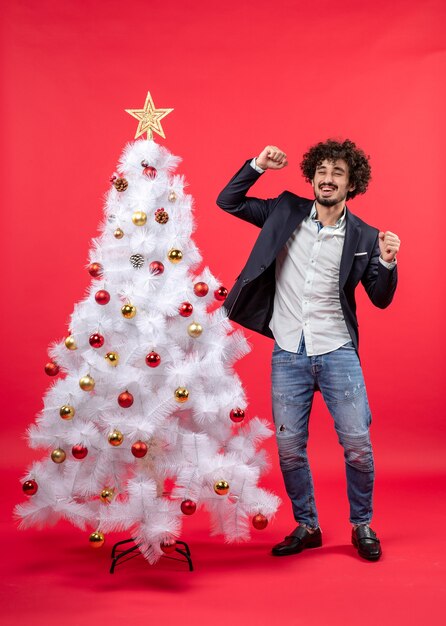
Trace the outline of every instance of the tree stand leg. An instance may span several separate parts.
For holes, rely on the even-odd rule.
[[[121,564],[138,556],[142,556],[142,554],[139,550],[139,544],[134,543],[134,545],[126,549],[121,549],[121,546],[135,541],[131,538],[117,542],[113,545],[111,553],[112,565],[111,563],[110,573],[113,574],[117,565]],[[177,546],[182,546],[182,548],[178,547],[174,551],[181,555],[181,558],[165,555],[161,558],[166,558],[178,561],[186,561],[189,567],[189,571],[193,571],[193,563],[192,563],[190,550],[187,544],[182,541],[177,541]]]

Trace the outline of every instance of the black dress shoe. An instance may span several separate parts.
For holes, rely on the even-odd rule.
[[[318,528],[312,533],[309,532],[305,526],[300,526],[289,536],[285,537],[284,541],[276,545],[272,549],[272,554],[275,556],[285,556],[298,553],[305,549],[320,547],[322,544],[322,536],[320,528]]]
[[[382,553],[380,542],[375,533],[368,525],[360,525],[352,530],[352,543],[357,549],[360,556],[371,561],[375,561],[379,559]]]

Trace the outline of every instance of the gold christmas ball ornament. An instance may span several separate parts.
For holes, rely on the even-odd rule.
[[[60,407],[59,413],[61,418],[65,420],[70,420],[74,417],[75,413],[75,410],[73,406],[69,405],[64,405]]]
[[[54,463],[59,464],[63,463],[64,462],[66,458],[66,454],[64,450],[59,448],[56,449],[51,452],[51,458]]]
[[[111,366],[115,367],[118,365],[119,361],[119,355],[115,352],[108,352],[104,357]]]
[[[124,236],[124,232],[120,227],[116,228],[113,234],[116,239],[122,239]]]
[[[131,319],[135,317],[137,311],[135,306],[134,306],[130,304],[126,304],[122,306],[121,311],[122,315],[127,319]]]
[[[175,395],[175,400],[179,403],[184,403],[188,400],[189,396],[189,391],[184,387],[179,387],[175,390],[174,397]]]
[[[219,495],[226,495],[229,491],[229,487],[230,489],[228,482],[225,480],[220,480],[214,484],[214,491]]]
[[[115,429],[108,435],[108,440],[111,446],[117,447],[121,445],[124,439],[124,436],[119,430]]]
[[[98,548],[102,547],[105,541],[105,537],[102,532],[96,531],[90,535],[89,540],[90,546],[93,548]]]
[[[178,249],[170,249],[167,255],[168,258],[171,263],[175,264],[180,263],[183,257],[183,253]]]
[[[77,348],[77,346],[73,337],[70,334],[65,340],[65,345],[67,349],[72,350],[76,350]]]
[[[100,496],[100,500],[104,503],[107,504],[111,502],[114,496],[114,489],[107,487],[105,487],[101,492]]]
[[[202,325],[196,322],[192,322],[188,327],[188,333],[192,338],[196,338],[200,336],[202,334],[203,330]]]
[[[95,386],[95,382],[93,378],[88,374],[87,375],[82,377],[79,381],[79,385],[83,391],[89,391],[93,390]]]
[[[177,197],[177,196],[176,192],[172,190],[169,194],[168,197],[169,202],[174,203],[176,201]]]
[[[133,213],[132,218],[133,223],[138,226],[142,226],[146,224],[147,220],[147,216],[145,212],[141,211],[137,211]]]

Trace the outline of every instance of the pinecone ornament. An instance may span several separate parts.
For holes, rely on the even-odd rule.
[[[155,220],[160,224],[166,224],[169,219],[169,215],[162,207],[155,212]]]
[[[113,182],[114,187],[115,187],[118,192],[122,192],[126,190],[128,186],[128,181],[124,178],[119,177],[121,178],[116,178]]]
[[[144,264],[145,260],[143,255],[138,253],[130,256],[130,261],[132,265],[135,269],[137,269],[141,268]]]

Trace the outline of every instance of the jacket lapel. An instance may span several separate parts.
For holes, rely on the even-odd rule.
[[[299,224],[310,214],[314,202],[315,201],[303,198],[299,198],[298,201],[289,202],[287,206],[288,214],[282,215],[282,226],[275,240],[274,258],[275,258]]]
[[[346,230],[344,244],[341,259],[339,281],[341,290],[342,290],[346,282],[351,269],[361,234],[361,230],[355,219],[354,214],[353,216],[347,208],[346,219]]]

